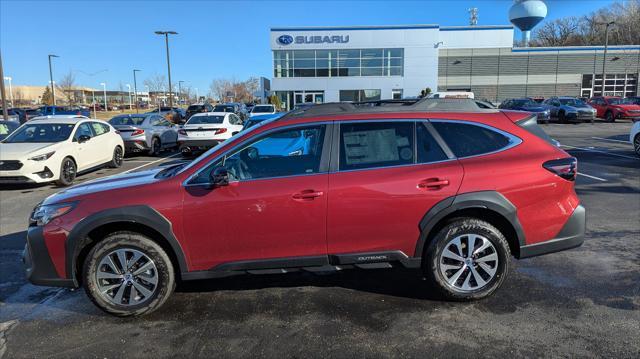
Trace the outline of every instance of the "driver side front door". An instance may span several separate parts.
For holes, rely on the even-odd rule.
[[[183,227],[193,268],[197,270],[223,269],[228,270],[278,268],[320,265],[327,263],[326,217],[327,213],[328,164],[330,133],[328,124],[318,124],[268,131],[231,150],[192,176],[183,187]],[[230,175],[228,185],[211,188],[211,173],[218,167],[225,167]]]

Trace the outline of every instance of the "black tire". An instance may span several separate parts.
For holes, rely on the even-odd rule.
[[[83,265],[82,278],[85,291],[93,303],[105,312],[119,317],[138,316],[150,313],[161,307],[175,289],[176,284],[174,270],[170,259],[162,247],[146,236],[133,232],[114,232],[97,243],[89,252]],[[134,250],[142,253],[153,262],[157,282],[151,294],[138,304],[116,304],[104,296],[109,296],[109,291],[104,294],[99,290],[100,284],[97,275],[100,263],[107,255],[119,249]],[[122,284],[125,288],[123,293],[129,290],[128,294],[131,296],[133,284]],[[140,284],[139,279],[136,277],[132,279]],[[121,303],[126,299],[130,302],[131,298],[122,298]],[[138,291],[138,295],[142,294]]]
[[[149,155],[152,156],[158,156],[160,153],[162,149],[162,145],[160,139],[156,137],[153,137],[152,140],[151,148],[149,150]]]
[[[638,134],[634,137],[634,143],[633,141],[634,148],[634,152],[635,150],[636,155],[640,156],[640,134]]]
[[[502,284],[509,270],[510,252],[507,240],[499,230],[487,222],[473,218],[457,218],[452,220],[436,234],[427,247],[423,259],[423,267],[425,276],[429,283],[446,299],[456,301],[466,301],[482,299],[494,293]],[[474,280],[478,289],[462,290],[448,283],[446,277],[442,272],[441,255],[446,248],[450,246],[454,238],[470,234],[481,236],[490,242],[493,247],[484,251],[494,251],[498,259],[494,265],[495,273],[482,287]],[[454,282],[463,281],[466,276],[471,276],[470,271],[463,263],[461,269],[462,273]],[[476,273],[480,272],[478,266],[473,263]],[[452,279],[457,271],[454,268],[451,272]],[[466,261],[467,256],[463,253],[459,253]],[[483,274],[487,275],[489,273],[483,270]],[[466,248],[468,252],[468,243]],[[478,253],[487,253],[483,251]]]
[[[122,166],[123,160],[124,152],[121,146],[116,146],[113,153],[112,159],[109,163],[108,166],[112,168],[118,168]]]
[[[74,161],[71,157],[65,157],[61,163],[60,174],[59,178],[56,182],[57,185],[62,186],[68,186],[72,185],[76,177],[77,173],[77,167]]]
[[[606,122],[615,122],[615,117],[611,111],[607,111],[605,114],[605,118]]]

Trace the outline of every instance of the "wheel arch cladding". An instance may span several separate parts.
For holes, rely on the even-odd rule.
[[[525,235],[517,216],[517,209],[511,202],[498,192],[494,191],[478,191],[449,197],[439,202],[428,211],[419,223],[420,235],[414,254],[415,258],[423,256],[424,251],[430,241],[451,219],[459,217],[474,217],[488,222],[500,230],[508,241],[512,255],[518,258],[520,247],[525,245]]]
[[[79,281],[78,272],[81,267],[87,254],[93,245],[110,233],[122,231],[136,232],[147,236],[162,247],[170,258],[176,272],[187,272],[188,268],[184,252],[173,232],[171,223],[153,208],[145,205],[138,205],[104,210],[87,216],[74,227],[67,238],[66,255],[66,265],[67,273],[77,285]]]

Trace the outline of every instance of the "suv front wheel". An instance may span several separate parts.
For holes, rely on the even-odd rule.
[[[479,299],[489,296],[500,287],[504,280],[509,268],[510,253],[508,244],[503,234],[496,228],[487,222],[472,218],[460,218],[452,221],[439,231],[430,243],[425,253],[424,262],[425,276],[446,299],[464,301]]]
[[[106,312],[121,317],[147,314],[157,309],[168,299],[175,287],[175,281],[172,263],[163,248],[147,237],[137,233],[129,232],[117,232],[109,235],[103,240],[97,243],[88,254],[84,264],[83,273],[83,281],[85,290],[90,299],[100,308]]]

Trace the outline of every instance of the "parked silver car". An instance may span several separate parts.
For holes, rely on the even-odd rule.
[[[159,154],[163,149],[177,146],[178,129],[176,125],[172,123],[161,115],[155,114],[132,114],[128,115],[121,115],[113,117],[109,122],[112,126],[118,130],[124,142],[126,153],[135,152],[147,152],[151,155],[155,156]]]
[[[544,103],[550,106],[550,113],[552,118],[557,118],[559,122],[564,123],[571,121],[581,122],[586,121],[594,121],[596,114],[596,110],[584,101],[573,97],[552,97],[544,101]]]

